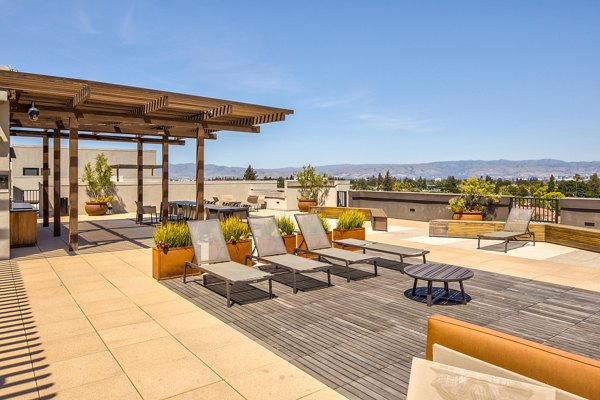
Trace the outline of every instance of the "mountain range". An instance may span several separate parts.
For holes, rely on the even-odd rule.
[[[552,159],[541,159],[539,160],[494,160],[488,161],[478,160],[446,161],[412,164],[340,164],[315,166],[318,173],[326,172],[331,176],[347,179],[366,178],[380,173],[384,175],[388,169],[392,176],[399,178],[417,178],[421,177],[429,179],[452,177],[463,178],[474,176],[484,176],[488,175],[493,178],[548,178],[551,174],[556,177],[571,176],[577,173],[584,177],[600,171],[600,161],[587,161],[569,162]],[[205,164],[205,179],[224,178],[242,178],[247,167],[235,167]],[[195,164],[191,163],[169,164],[170,179],[195,179]],[[299,171],[302,167],[285,167],[281,168],[255,168],[259,180],[266,176],[276,178],[280,176],[287,177]]]

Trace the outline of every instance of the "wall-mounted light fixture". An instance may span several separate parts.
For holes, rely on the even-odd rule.
[[[39,117],[39,113],[40,113],[36,106],[35,102],[32,102],[30,107],[28,110],[28,115],[30,120],[33,121],[37,121]]]

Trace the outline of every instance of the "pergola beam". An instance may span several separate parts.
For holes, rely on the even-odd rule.
[[[142,106],[137,108],[133,111],[133,115],[141,116],[146,115],[151,113],[168,107],[168,96],[162,96]]]
[[[187,119],[197,121],[206,121],[212,119],[216,119],[220,117],[231,115],[233,112],[233,107],[230,103],[222,106],[205,111],[201,111],[192,115],[188,116]]]
[[[155,138],[139,138],[123,136],[115,136],[91,134],[85,134],[79,133],[78,137],[81,140],[108,141],[136,143],[140,141],[146,144],[162,144],[163,139]],[[11,130],[11,136],[28,137],[42,137],[53,136],[53,134],[43,132],[24,130]],[[185,141],[178,139],[169,139],[169,145],[185,145]],[[70,134],[64,133],[60,133],[61,138],[68,139]]]
[[[89,85],[85,85],[74,95],[71,101],[71,104],[72,108],[76,108],[81,104],[88,100],[90,98],[91,94],[91,89]]]

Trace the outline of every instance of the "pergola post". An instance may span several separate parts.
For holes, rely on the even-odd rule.
[[[140,140],[138,140],[137,145],[137,200],[139,204],[143,206],[143,142]],[[135,216],[138,217],[140,216]]]
[[[199,128],[196,143],[196,211],[195,220],[204,220],[204,130]]]
[[[42,166],[42,190],[41,207],[43,215],[43,227],[49,227],[49,161],[49,139],[47,134],[43,138],[42,151],[43,149]]]
[[[60,166],[61,162],[61,141],[60,136],[61,134],[59,129],[54,129],[53,144],[53,153],[54,151],[53,160],[53,206],[53,232],[54,236],[61,236],[61,211],[60,196],[61,184],[60,182],[61,170]]]
[[[69,128],[69,251],[78,251],[78,124],[76,119],[71,118]]]
[[[161,219],[162,223],[168,222],[168,212],[169,206],[168,202],[169,196],[169,191],[168,184],[169,186],[168,169],[168,133],[166,130],[162,139],[162,192],[161,215]]]

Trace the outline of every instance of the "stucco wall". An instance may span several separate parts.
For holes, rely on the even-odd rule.
[[[380,208],[384,210],[388,217],[411,220],[428,221],[436,219],[451,219],[453,214],[448,208],[448,200],[457,194],[435,193],[399,192],[369,191],[350,191],[349,196],[349,205],[353,207]],[[486,220],[506,220],[508,213],[508,209],[509,197],[502,197],[499,204],[494,207],[490,207],[486,214]]]
[[[17,145],[13,146],[16,158],[12,160],[12,171],[13,185],[23,190],[33,190],[38,188],[38,184],[42,182],[41,170],[42,166],[42,155],[41,138],[40,145]],[[137,160],[137,150],[133,149],[105,149],[99,148],[90,149],[80,148],[78,152],[78,159],[79,177],[83,174],[84,167],[86,163],[90,162],[94,165],[96,156],[100,153],[104,153],[107,158],[109,164],[113,165],[118,164],[136,164]],[[68,148],[61,148],[61,184],[68,184],[68,162],[69,158],[68,153]],[[133,169],[119,169],[119,180],[130,181],[134,183],[137,178],[137,170]],[[157,165],[156,150],[144,150],[144,165]],[[50,139],[49,151],[50,180],[53,180],[53,143]],[[40,168],[40,176],[23,176],[23,168],[30,168]],[[148,169],[144,169],[144,176],[150,178],[152,171]],[[160,176],[161,170],[159,169],[154,171],[155,176]],[[116,169],[112,171],[116,179]]]
[[[560,218],[560,223],[564,225],[600,229],[600,199],[564,198],[560,200],[561,213]]]

